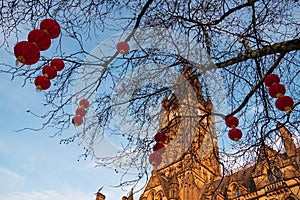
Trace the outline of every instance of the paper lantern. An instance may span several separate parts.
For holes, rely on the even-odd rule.
[[[130,48],[127,42],[123,41],[124,42],[119,42],[117,45],[117,51],[121,54],[125,54],[129,52]]]
[[[242,135],[242,131],[236,128],[232,128],[228,133],[228,135],[231,140],[238,141],[241,139]]]
[[[57,38],[59,35],[61,31],[59,24],[53,19],[45,19],[41,21],[40,25],[40,29],[46,32],[51,38],[52,39]]]
[[[17,63],[19,62],[23,64],[29,65],[34,64],[39,61],[40,56],[40,52],[38,48],[33,44],[27,41],[20,41],[22,42],[18,42],[14,47],[14,54],[17,59]]]
[[[274,98],[278,98],[284,95],[286,91],[285,86],[281,84],[275,83],[273,84],[269,87],[269,95]]]
[[[80,107],[76,109],[76,115],[83,117],[86,115],[86,110],[84,108]]]
[[[43,66],[42,73],[43,75],[49,79],[52,79],[56,77],[57,76],[57,72],[55,68],[52,66],[45,66],[44,68]]]
[[[35,83],[37,91],[38,90],[46,90],[51,86],[51,82],[50,81],[47,77],[43,76],[37,76],[35,79],[34,83]]]
[[[275,103],[276,108],[281,111],[283,111],[290,112],[288,111],[292,110],[293,106],[294,106],[294,102],[292,98],[288,96],[283,96],[279,98],[278,98]]]
[[[45,32],[44,31],[39,29],[34,29],[36,30],[32,30],[28,35],[28,42],[32,43],[37,46],[40,51],[43,51],[48,49],[51,45],[51,39],[49,35]]]
[[[162,158],[160,154],[156,152],[152,153],[149,157],[149,161],[152,165],[157,166],[161,164],[162,160]]]
[[[168,138],[166,134],[162,132],[158,132],[154,137],[154,140],[157,142],[166,142]]]
[[[83,118],[80,116],[77,115],[72,118],[72,122],[74,125],[75,126],[80,126],[83,122]]]
[[[51,66],[53,66],[57,71],[61,71],[64,67],[65,66],[64,62],[60,59],[59,58],[55,58],[51,60],[50,65]]]
[[[86,99],[81,99],[79,103],[79,105],[83,108],[88,108],[89,106],[89,101]]]
[[[278,84],[280,81],[280,77],[279,79],[278,75],[274,74],[269,74],[265,77],[264,81],[265,85],[269,87],[273,84],[276,83]]]
[[[233,116],[228,116],[230,117],[227,117],[225,122],[228,127],[233,128],[237,127],[239,123],[239,122],[238,118],[237,118]]]
[[[166,150],[165,145],[159,142],[157,143],[153,146],[153,151],[158,153],[163,154]]]

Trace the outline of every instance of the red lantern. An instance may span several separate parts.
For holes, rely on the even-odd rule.
[[[55,68],[52,66],[46,66],[44,67],[43,67],[42,71],[43,75],[49,79],[52,79],[56,77],[57,76],[57,72]]]
[[[55,20],[51,19],[45,19],[41,21],[40,25],[40,29],[44,31],[53,39],[58,37],[61,31],[60,28],[59,24]]]
[[[269,95],[274,98],[278,98],[284,95],[286,91],[285,86],[281,84],[275,83],[273,84],[269,87]]]
[[[75,126],[80,126],[83,122],[83,118],[80,116],[77,115],[72,118],[72,122],[74,125]]]
[[[32,30],[28,35],[28,41],[32,43],[37,46],[40,51],[42,51],[46,50],[50,47],[51,43],[51,39],[49,35],[45,32],[44,31],[39,29],[34,29],[36,30]]]
[[[237,118],[233,116],[228,116],[230,117],[227,117],[225,122],[228,127],[233,128],[237,127],[239,123],[239,122],[238,118]]]
[[[61,71],[64,67],[65,66],[63,61],[62,60],[58,58],[55,58],[51,60],[50,65],[54,67],[57,71]]]
[[[165,146],[163,145],[165,144],[163,144],[159,142],[157,143],[153,146],[153,150],[154,152],[158,152],[159,154],[163,154],[166,150]]]
[[[152,153],[149,157],[149,161],[152,165],[157,166],[161,164],[162,160],[162,158],[160,154],[156,152]]]
[[[234,128],[230,130],[228,134],[229,138],[235,141],[237,141],[241,139],[242,135],[242,131],[236,128]]]
[[[46,90],[51,86],[51,82],[50,81],[47,77],[43,76],[37,76],[35,79],[34,83],[35,83],[37,89],[40,90]]]
[[[39,49],[33,44],[27,41],[21,41],[16,44],[14,48],[14,54],[17,59],[17,62],[20,62],[24,64],[30,65],[35,63],[39,61],[40,55]]]
[[[86,115],[86,110],[84,108],[80,107],[76,109],[76,115],[83,117]]]
[[[280,81],[280,77],[279,79],[278,75],[274,74],[269,74],[265,77],[264,81],[265,85],[269,87],[273,84],[275,83],[279,83]]]
[[[129,52],[130,48],[127,42],[123,41],[124,42],[119,42],[117,45],[117,51],[121,54],[125,54]]]
[[[80,99],[79,105],[83,108],[88,108],[89,106],[89,101],[86,99],[82,99],[81,101]]]
[[[282,111],[286,111],[287,112],[291,110],[292,110],[293,106],[294,106],[294,102],[292,98],[288,96],[283,96],[279,98],[278,98],[275,103],[276,108]]]
[[[162,132],[158,132],[154,137],[154,140],[157,142],[166,142],[168,138],[166,134]]]

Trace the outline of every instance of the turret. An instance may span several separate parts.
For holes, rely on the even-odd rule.
[[[292,136],[290,132],[286,127],[279,123],[278,122],[277,127],[279,130],[283,141],[284,147],[286,152],[289,157],[292,157],[296,155],[296,146],[292,138]]]
[[[171,179],[170,181],[169,188],[169,200],[179,200],[179,185],[176,175],[174,174]]]
[[[96,195],[96,199],[94,200],[105,200],[105,195],[101,194],[103,193],[97,192]]]

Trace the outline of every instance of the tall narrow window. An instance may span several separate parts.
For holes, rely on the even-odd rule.
[[[268,173],[268,177],[269,181],[271,184],[275,182],[275,180],[272,172],[269,168]]]
[[[282,180],[281,173],[279,169],[277,169],[279,168],[275,166],[274,169],[274,174],[276,178],[277,181]]]

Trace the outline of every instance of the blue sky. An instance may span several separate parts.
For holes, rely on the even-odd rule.
[[[96,167],[94,161],[90,159],[78,161],[79,155],[83,153],[83,147],[78,145],[79,141],[66,145],[59,144],[60,138],[56,137],[52,138],[50,130],[44,130],[36,132],[32,131],[23,131],[19,132],[15,131],[26,127],[39,127],[42,122],[25,111],[29,109],[36,112],[42,110],[43,92],[36,92],[34,84],[28,84],[22,87],[23,79],[10,80],[10,75],[4,74],[0,74],[0,106],[2,109],[0,116],[0,122],[1,126],[0,133],[0,200],[46,200],[50,199],[61,200],[92,200],[96,198],[94,194],[101,186],[105,185],[102,191],[107,197],[106,199],[116,200],[121,199],[123,195],[127,195],[129,191],[124,191],[110,187],[119,183],[120,174],[117,174],[112,170]],[[14,62],[14,56],[0,50],[1,62]],[[9,38],[11,51],[16,42],[14,38]],[[74,132],[76,128],[72,128],[67,131]],[[70,47],[70,42],[66,46]],[[21,40],[26,38],[19,38]],[[55,46],[55,40],[53,45]]]
[[[78,141],[68,145],[59,145],[59,138],[50,138],[51,133],[46,131],[33,132],[29,131],[16,132],[15,130],[31,126],[37,126],[41,123],[40,120],[27,113],[26,110],[30,108],[39,109],[42,98],[42,93],[36,93],[34,84],[21,87],[20,80],[10,81],[9,76],[0,74],[0,105],[2,109],[0,117],[1,122],[0,137],[0,200],[4,200],[8,199],[15,200],[29,200],[65,199],[63,200],[95,199],[94,194],[100,186],[104,185],[103,193],[107,195],[107,199],[121,199],[122,195],[126,195],[128,191],[120,191],[120,189],[114,189],[108,186],[117,184],[119,180],[114,171],[101,168],[95,168],[92,159],[77,161],[80,154],[83,153],[82,146],[78,146]],[[69,131],[76,131],[72,129]]]

